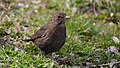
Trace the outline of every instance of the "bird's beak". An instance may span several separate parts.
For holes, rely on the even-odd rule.
[[[70,19],[70,16],[67,16],[64,18],[69,19]]]

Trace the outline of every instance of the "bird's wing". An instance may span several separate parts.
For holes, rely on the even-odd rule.
[[[31,39],[35,40],[36,39],[44,36],[48,27],[46,26],[48,25],[45,25],[43,26],[36,32],[31,36]]]
[[[26,42],[33,41],[36,39],[44,37],[45,34],[46,36],[46,30],[49,28],[47,26],[49,25],[45,25],[43,26],[36,32],[32,35],[30,39],[22,40],[24,41],[28,41]]]

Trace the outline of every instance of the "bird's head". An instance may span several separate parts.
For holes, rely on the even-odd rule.
[[[53,21],[58,24],[64,24],[66,19],[69,19],[70,17],[65,15],[67,14],[63,12],[57,12],[57,13],[53,15],[52,20]]]

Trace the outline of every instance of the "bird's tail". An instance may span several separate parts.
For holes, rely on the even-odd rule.
[[[22,41],[30,42],[28,41],[34,41],[34,39],[26,39]]]

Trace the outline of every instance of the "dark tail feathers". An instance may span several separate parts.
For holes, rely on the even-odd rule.
[[[34,39],[26,39],[22,41],[30,42],[28,41],[34,41]]]

